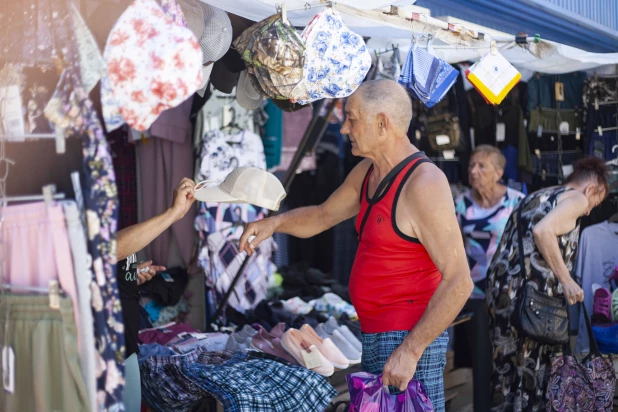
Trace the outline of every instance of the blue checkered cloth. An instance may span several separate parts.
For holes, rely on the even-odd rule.
[[[443,373],[446,364],[446,354],[449,337],[447,332],[446,331],[428,346],[418,362],[414,378],[423,384],[436,412],[445,412],[445,405]],[[382,374],[384,365],[391,353],[403,342],[409,331],[393,331],[381,333],[362,334],[362,370],[374,374]],[[398,392],[397,388],[389,387],[391,393]]]
[[[322,376],[305,368],[278,361],[275,357],[258,352],[236,353],[235,357],[221,365],[184,364],[182,372],[214,397],[223,405],[225,412],[312,412],[324,410],[338,393]]]

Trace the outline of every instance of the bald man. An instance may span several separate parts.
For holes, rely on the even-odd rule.
[[[363,333],[362,346],[362,366],[364,371],[376,374],[383,373],[383,383],[391,386],[391,391],[404,390],[413,377],[423,383],[436,411],[444,411],[443,370],[445,366],[448,337],[446,329],[462,309],[473,288],[462,238],[456,218],[451,192],[445,175],[411,143],[406,134],[412,117],[411,101],[404,88],[390,79],[364,82],[347,101],[345,109],[346,118],[340,132],[349,136],[353,154],[365,158],[349,175],[341,186],[322,205],[304,207],[247,225],[240,241],[241,250],[251,254],[260,242],[279,232],[302,238],[314,236],[355,215],[359,246],[349,282],[350,296],[358,314]]]

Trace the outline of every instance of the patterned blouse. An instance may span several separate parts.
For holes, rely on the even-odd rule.
[[[508,187],[506,193],[498,204],[490,208],[483,208],[474,201],[471,189],[456,198],[456,210],[457,218],[463,233],[466,253],[472,278],[475,283],[486,278],[488,268],[499,243],[509,217],[520,201],[524,197],[523,193]],[[476,298],[483,298],[484,294],[476,287],[471,297]]]

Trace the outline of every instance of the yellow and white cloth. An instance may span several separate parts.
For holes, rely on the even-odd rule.
[[[492,51],[478,61],[466,71],[466,77],[479,92],[488,102],[496,105],[500,103],[512,89],[521,80],[521,74],[500,54],[496,51]]]

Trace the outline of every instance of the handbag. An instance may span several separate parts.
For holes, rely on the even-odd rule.
[[[534,285],[528,284],[525,267],[523,241],[524,232],[521,222],[522,210],[527,198],[520,203],[517,214],[517,221],[519,252],[520,274],[523,278],[521,296],[515,310],[513,323],[519,333],[540,343],[549,345],[564,344],[569,341],[569,321],[567,305],[564,298],[552,297],[539,291]]]
[[[585,306],[581,303],[586,323],[590,345],[590,353],[580,361],[571,354],[571,344],[564,345],[564,353],[552,357],[549,379],[546,394],[546,412],[570,411],[593,412],[611,412],[613,408],[613,402],[616,380],[615,372],[611,356],[602,356],[594,336]]]

